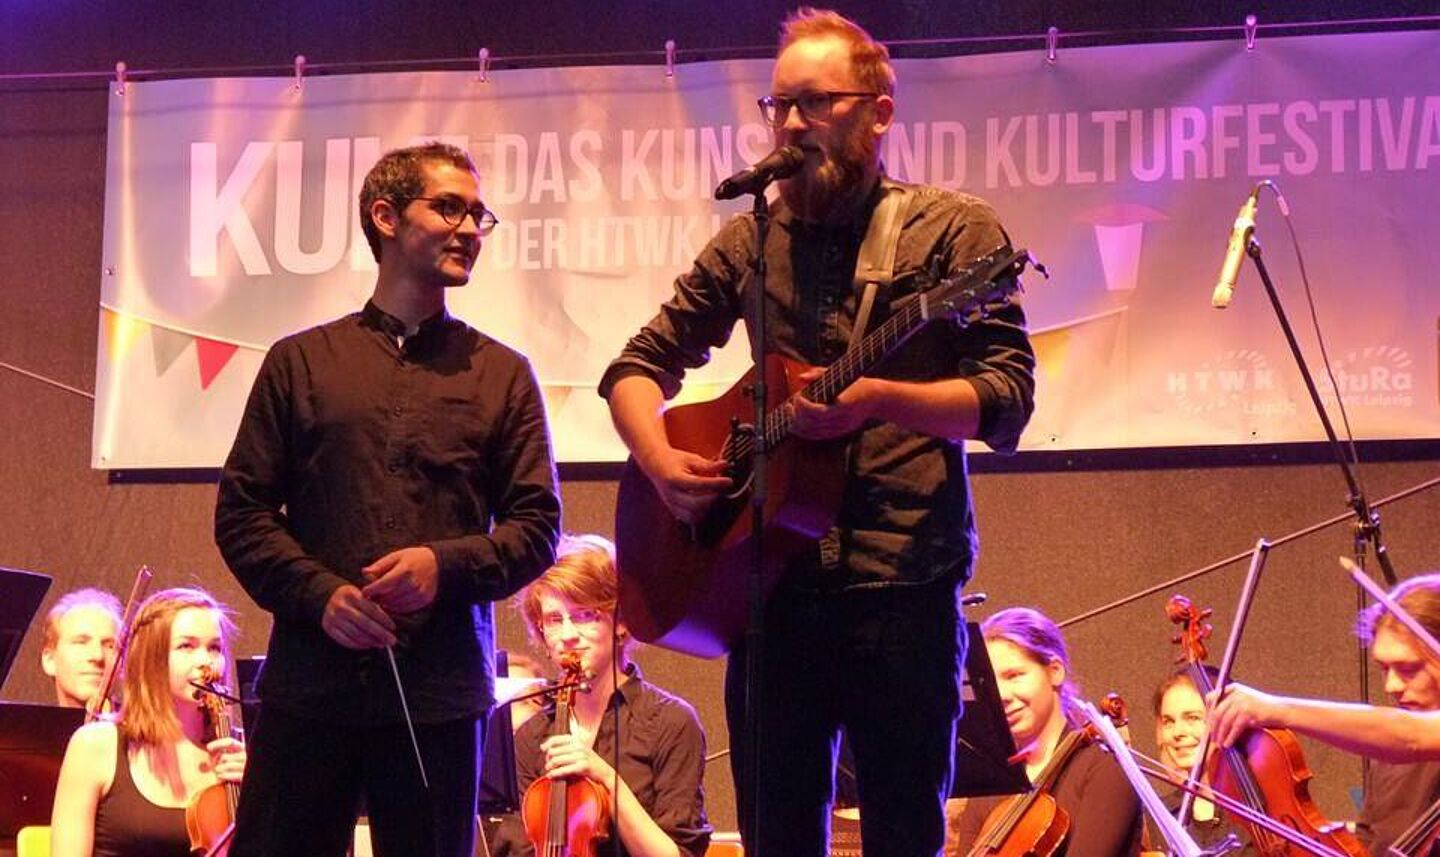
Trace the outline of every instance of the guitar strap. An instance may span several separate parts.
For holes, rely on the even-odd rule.
[[[877,295],[892,283],[900,233],[912,194],[908,188],[882,178],[880,191],[882,195],[875,208],[859,251],[854,278],[855,288],[863,290],[859,307],[849,342],[849,348],[854,349],[865,335]]]

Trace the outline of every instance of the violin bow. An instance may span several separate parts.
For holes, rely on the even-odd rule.
[[[1176,818],[1170,814],[1153,788],[1145,779],[1135,760],[1135,756],[1113,723],[1086,700],[1076,700],[1077,707],[1089,721],[1122,770],[1141,803],[1155,822],[1169,847],[1172,857],[1201,857],[1204,852]]]
[[[1127,748],[1127,752],[1140,774],[1172,785],[1195,797],[1204,798],[1242,822],[1262,827],[1268,832],[1318,857],[1346,857],[1342,853],[1263,813],[1257,812],[1245,804],[1217,791],[1202,782],[1191,786],[1185,778],[1162,763],[1133,748]]]
[[[1440,662],[1440,642],[1411,614],[1383,590],[1355,563],[1347,557],[1341,556],[1339,560],[1340,565],[1361,588],[1388,611],[1425,645],[1433,658]]]
[[[99,690],[86,706],[85,723],[91,723],[103,713],[114,683],[114,679],[124,660],[139,605],[147,593],[153,574],[148,565],[142,564],[136,573],[117,634],[115,656],[104,672]]]
[[[1238,654],[1239,644],[1269,551],[1273,544],[1262,536],[1256,543],[1251,555],[1251,560],[1239,599],[1224,653],[1214,683],[1217,693],[1216,704],[1223,698],[1233,665]],[[1187,778],[1179,814],[1179,818],[1189,818],[1195,795],[1194,787],[1198,786],[1204,768],[1204,764],[1196,764]],[[1208,728],[1198,747],[1198,759],[1207,760],[1212,744]]]

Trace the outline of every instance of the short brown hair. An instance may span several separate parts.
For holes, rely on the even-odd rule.
[[[1405,580],[1390,591],[1389,596],[1417,620],[1419,624],[1433,635],[1440,639],[1440,572],[1421,575]],[[1376,603],[1362,611],[1358,617],[1356,633],[1367,644],[1373,643],[1375,635],[1381,630],[1402,631],[1406,637],[1413,637],[1409,630],[1381,604]]]
[[[520,608],[532,641],[543,646],[543,636],[540,598],[547,594],[562,597],[578,606],[600,610],[618,622],[618,586],[614,546],[609,540],[597,535],[567,535],[561,538],[554,564],[523,591],[520,597]],[[631,641],[628,635],[622,635],[617,657],[623,662],[627,656]]]
[[[181,726],[173,704],[169,682],[169,659],[172,628],[175,616],[183,609],[195,608],[215,611],[219,619],[222,651],[230,675],[231,645],[236,629],[225,606],[208,593],[198,588],[173,588],[159,591],[148,597],[139,608],[129,639],[123,670],[124,701],[118,723],[120,732],[129,741],[152,746],[179,739]]]
[[[360,223],[375,260],[379,262],[382,254],[379,231],[370,214],[371,207],[376,200],[384,198],[399,209],[404,201],[424,194],[424,178],[421,165],[434,162],[445,163],[473,173],[477,171],[468,153],[452,145],[436,141],[393,150],[385,153],[367,173],[359,198]]]
[[[795,42],[806,39],[838,38],[849,46],[852,71],[859,86],[862,90],[894,96],[896,77],[886,46],[876,40],[859,25],[835,11],[803,6],[797,9],[782,22],[779,48],[781,53]]]
[[[43,642],[43,650],[52,651],[59,645],[59,622],[70,610],[84,606],[93,606],[104,610],[113,617],[117,633],[123,620],[121,606],[117,597],[106,591],[97,588],[87,587],[66,594],[56,601],[47,614]]]

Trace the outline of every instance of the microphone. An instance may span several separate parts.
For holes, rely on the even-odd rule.
[[[752,166],[735,174],[721,182],[715,190],[714,197],[718,200],[729,200],[746,193],[759,193],[773,181],[793,175],[803,165],[805,154],[799,147],[794,145],[787,145],[774,151]]]
[[[1247,246],[1255,227],[1255,217],[1260,186],[1256,185],[1240,209],[1234,222],[1227,250],[1217,284],[1212,295],[1212,306],[1217,309],[1224,309],[1228,307],[1236,284]]]

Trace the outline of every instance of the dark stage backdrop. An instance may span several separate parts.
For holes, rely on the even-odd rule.
[[[104,172],[106,88],[92,79],[0,80],[0,361],[75,388],[70,390],[0,367],[0,565],[39,570],[57,578],[52,595],[83,585],[100,585],[123,595],[136,566],[146,562],[158,571],[157,586],[202,583],[236,607],[242,629],[241,655],[263,651],[269,621],[232,582],[211,542],[212,484],[153,474],[116,480],[88,468],[95,353]],[[0,74],[102,71],[123,58],[133,69],[284,65],[298,52],[316,63],[466,56],[487,45],[497,58],[606,51],[657,51],[668,37],[687,50],[769,45],[785,4],[648,2],[511,4],[257,1],[244,12],[217,4],[70,4],[7,0],[0,7]],[[1154,451],[1005,461],[974,477],[984,549],[973,589],[990,593],[986,609],[1029,603],[1060,619],[1250,547],[1259,535],[1274,537],[1344,511],[1345,487],[1337,472],[1308,453],[1282,449],[1273,455],[1216,457]],[[1357,693],[1357,656],[1351,629],[1356,599],[1334,564],[1352,546],[1349,528],[1339,525],[1273,554],[1238,664],[1242,679],[1278,691],[1349,698]],[[1038,33],[1053,23],[1063,30],[1119,30],[1237,23],[1254,11],[1262,23],[1421,14],[1432,11],[1428,3],[959,3],[902,0],[884,4],[839,4],[886,40]],[[1117,689],[1133,703],[1140,746],[1154,748],[1147,713],[1151,688],[1172,664],[1171,632],[1158,595],[1071,628],[1068,634],[1081,684],[1089,695]],[[722,664],[645,650],[639,657],[650,677],[695,702],[715,750],[728,745],[720,697]],[[1440,567],[1440,492],[1430,492],[1384,510],[1385,532],[1402,575]],[[1367,465],[1362,472],[1373,500],[1440,473],[1433,444],[1374,450],[1402,460]],[[563,486],[568,529],[611,533],[615,483],[577,473]],[[1354,817],[1348,790],[1359,785],[1359,763],[1349,756],[1312,747],[1320,803],[1334,817]],[[1245,566],[1239,563],[1184,589],[1199,602],[1218,606],[1217,659]],[[3,698],[36,701],[49,699],[38,665],[39,633],[32,628]],[[719,761],[706,779],[713,819],[722,830],[736,825],[727,763]],[[513,609],[500,606],[502,646],[525,646]]]

